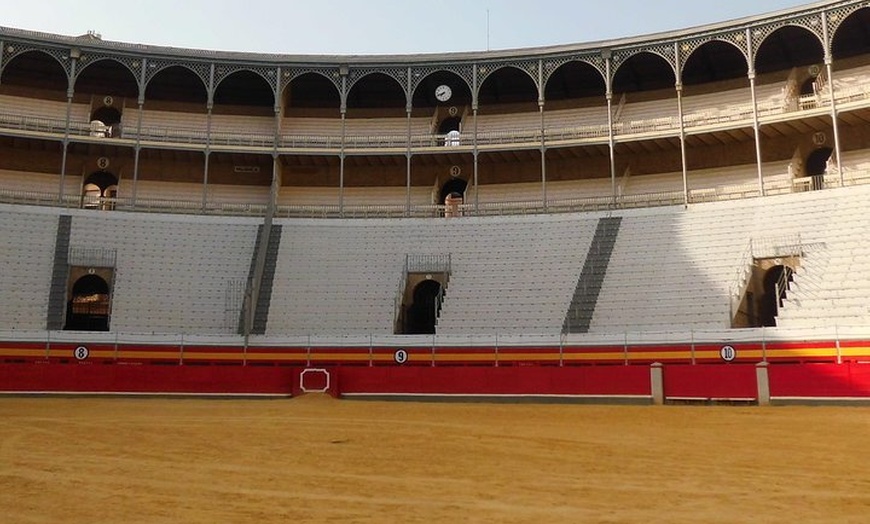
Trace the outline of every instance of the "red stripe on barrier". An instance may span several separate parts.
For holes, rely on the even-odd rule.
[[[665,397],[669,399],[685,398],[690,399],[756,399],[758,395],[756,377],[756,366],[747,364],[733,364],[729,365],[713,364],[702,364],[698,365],[667,365],[663,367],[663,381]]]

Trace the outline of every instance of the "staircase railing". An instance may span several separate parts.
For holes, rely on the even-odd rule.
[[[409,261],[409,255],[406,254],[402,270],[399,279],[394,299],[394,326],[398,327],[401,319],[402,311],[402,305],[404,297],[405,288],[407,284]]]
[[[801,234],[797,234],[769,237],[751,238],[746,247],[740,256],[737,265],[735,278],[729,288],[729,324],[733,319],[738,310],[750,281],[751,269],[756,259],[790,256],[802,257],[804,253],[804,246]]]
[[[776,300],[775,303],[776,316],[778,317],[788,290],[789,288],[789,283],[792,279],[793,270],[787,266],[784,266],[782,272],[775,285]]]

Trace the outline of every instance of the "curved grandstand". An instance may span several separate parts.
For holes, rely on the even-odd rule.
[[[869,279],[867,205],[870,201],[870,3],[842,0],[682,31],[589,44],[478,53],[356,57],[260,55],[198,51],[107,42],[92,34],[73,38],[0,27],[0,294],[0,339],[19,341],[5,350],[5,361],[71,359],[72,347],[112,363],[126,360],[329,363],[366,362],[524,363],[689,361],[866,360]],[[124,343],[153,345],[124,355]],[[206,348],[198,357],[184,350],[191,343]],[[105,345],[91,354],[84,343]]]

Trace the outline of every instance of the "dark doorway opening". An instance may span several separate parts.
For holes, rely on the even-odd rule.
[[[810,77],[802,83],[800,90],[800,96],[812,95],[816,94],[815,89],[815,84],[818,78],[814,77]]]
[[[407,310],[405,334],[434,334],[443,297],[441,284],[434,280],[425,280],[415,287],[413,293],[413,301]]]
[[[452,178],[443,185],[440,194],[439,204],[443,205],[443,216],[448,217],[455,217],[463,215],[461,206],[464,202],[465,194],[468,185],[467,181],[460,178]]]
[[[114,209],[118,190],[118,179],[112,174],[106,171],[99,171],[91,174],[85,181],[83,185],[82,200],[82,207],[88,209],[98,209],[109,210]]]
[[[106,106],[104,106],[97,109],[92,113],[91,120],[98,120],[107,126],[113,126],[121,122],[121,113],[117,108]]]
[[[758,320],[759,326],[772,327],[776,326],[776,317],[786,295],[789,285],[793,280],[793,269],[787,266],[781,265],[776,265],[767,270],[763,279],[763,294],[759,302]]]
[[[121,113],[113,107],[104,106],[94,111],[91,116],[90,129],[90,136],[102,138],[116,136],[119,129],[121,118]]]
[[[85,275],[77,280],[73,286],[70,300],[67,305],[67,310],[65,330],[80,331],[109,331],[109,285],[103,278],[97,275]]]
[[[829,147],[823,147],[815,150],[807,157],[805,165],[807,176],[811,177],[811,188],[815,190],[824,189],[824,177],[827,172],[828,167],[828,163],[832,155],[833,149]]]
[[[452,131],[461,131],[461,117],[456,116],[446,118],[439,123],[438,133],[445,135]]]

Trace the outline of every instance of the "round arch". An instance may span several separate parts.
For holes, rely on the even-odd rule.
[[[73,285],[67,307],[65,330],[82,331],[109,331],[110,287],[106,280],[97,274],[88,274],[79,278]]]
[[[145,86],[145,97],[146,104],[149,100],[193,103],[206,105],[208,100],[207,86],[196,72],[184,65],[170,65],[161,68],[152,74]]]
[[[748,83],[749,62],[743,50],[731,42],[720,39],[713,39],[699,46],[688,55],[681,70],[681,81],[684,85],[689,86],[727,81],[742,78]]]
[[[458,177],[450,177],[452,178],[443,184],[439,193],[439,204],[444,204],[449,196],[464,198],[464,196],[468,186],[468,181]]]
[[[75,76],[74,85],[74,91],[78,93],[138,98],[139,94],[139,85],[134,72],[121,62],[112,58],[102,58],[84,64]]]
[[[813,32],[802,26],[789,24],[779,28],[768,35],[759,43],[754,58],[755,71],[758,75],[790,70],[795,67],[812,65],[822,63],[824,58],[824,50],[822,41]]]
[[[329,110],[339,114],[341,105],[341,94],[339,89],[331,79],[321,72],[313,71],[300,74],[291,79],[283,89],[282,96],[285,112],[296,109],[309,110]]]
[[[808,154],[805,161],[805,172],[806,176],[811,177],[811,187],[813,190],[824,189],[824,178],[827,172],[829,162],[834,150],[830,147],[819,147]]]
[[[779,307],[781,307],[787,291],[789,283],[793,281],[793,268],[786,265],[775,265],[768,269],[765,273],[762,280],[763,292],[759,305],[759,309],[757,322],[759,326],[770,327],[776,326],[776,318]]]
[[[870,27],[870,7],[860,7],[843,19],[835,30],[831,38],[831,53],[835,61],[844,59],[870,53],[870,32],[865,28]]]
[[[107,171],[97,171],[90,174],[84,181],[82,188],[82,207],[88,209],[98,209],[109,210],[114,208],[114,203],[113,199],[117,197],[118,187],[118,177]]]
[[[438,315],[440,310],[440,298],[442,294],[442,285],[436,280],[424,280],[415,286],[412,293],[412,303],[407,309],[407,316],[405,334],[435,334]]]
[[[418,80],[412,96],[412,108],[417,109],[421,108],[430,109],[443,105],[462,107],[472,104],[472,88],[459,74],[445,70],[438,70],[427,74]],[[449,99],[443,100],[436,98],[435,91],[441,84],[449,87],[451,91]]]
[[[613,94],[661,90],[669,88],[673,89],[676,83],[676,76],[672,65],[663,56],[651,51],[639,51],[623,61],[613,73],[612,90]]]
[[[503,65],[490,71],[478,88],[478,104],[480,108],[503,104],[534,104],[534,108],[537,109],[539,91],[536,81],[525,71],[515,66]]]
[[[546,80],[544,88],[544,97],[547,102],[602,97],[606,96],[606,79],[599,69],[589,62],[578,60],[571,60],[555,69]]]
[[[384,73],[378,72],[372,72],[366,74],[358,79],[350,86],[346,95],[346,105],[349,112],[353,110],[396,110],[396,114],[404,115],[406,111],[407,101],[405,89],[396,79]]]
[[[216,105],[275,107],[275,95],[272,87],[264,77],[250,69],[240,69],[223,77],[215,86],[213,100]]]
[[[16,54],[12,57],[3,62],[0,72],[0,84],[50,90],[66,93],[69,86],[69,79],[67,71],[63,63],[54,56],[41,50],[27,50]]]

